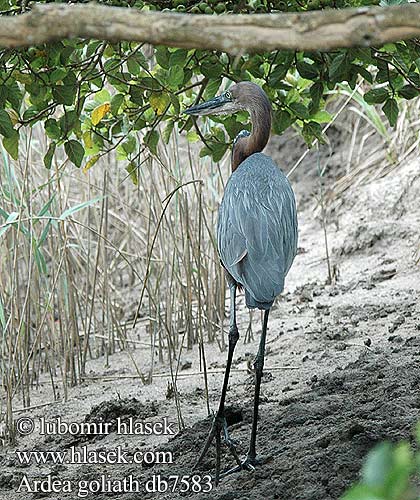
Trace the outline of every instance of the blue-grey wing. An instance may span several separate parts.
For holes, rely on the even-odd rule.
[[[218,226],[218,249],[223,265],[236,281],[242,285],[247,293],[247,304],[251,307],[260,307],[260,304],[265,304],[269,307],[277,295],[283,290],[285,277],[292,264],[297,249],[297,223],[295,197],[288,180],[271,159],[260,152],[246,159],[231,176],[228,182],[219,211]]]

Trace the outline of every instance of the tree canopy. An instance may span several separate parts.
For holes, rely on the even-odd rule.
[[[273,104],[273,132],[279,135],[291,126],[298,127],[309,147],[315,139],[322,141],[322,124],[332,119],[325,109],[326,96],[340,84],[348,85],[352,90],[360,82],[366,82],[364,98],[368,104],[380,104],[392,127],[398,118],[400,99],[413,99],[420,94],[420,41],[415,39],[371,47],[336,49],[327,52],[280,50],[251,54],[234,55],[214,50],[192,49],[161,46],[153,47],[143,43],[126,41],[116,42],[88,39],[67,39],[29,48],[4,49],[0,51],[0,132],[4,147],[13,158],[18,158],[20,132],[42,121],[49,143],[44,158],[45,167],[50,168],[56,148],[62,148],[72,164],[87,170],[102,156],[115,149],[135,182],[136,170],[145,154],[157,154],[159,140],[169,142],[172,133],[185,132],[189,141],[204,140],[201,156],[211,155],[214,161],[220,160],[239,131],[250,127],[246,113],[220,118],[213,118],[205,135],[198,129],[192,118],[182,114],[184,108],[200,100],[212,97],[231,81],[253,80],[264,88]],[[131,1],[115,0],[101,4],[144,10],[169,10],[193,15],[204,14],[219,16],[225,13],[243,14],[305,11],[377,5],[377,0],[244,0],[231,2],[180,0]],[[18,0],[0,0],[0,16],[18,16],[31,8],[31,4]],[[404,3],[404,0],[381,0],[380,7]]]

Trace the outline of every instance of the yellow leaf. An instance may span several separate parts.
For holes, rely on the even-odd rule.
[[[88,130],[82,133],[84,134],[82,135],[84,144],[87,149],[91,149],[93,146],[92,134],[90,130]]]
[[[187,138],[188,142],[192,143],[197,142],[200,138],[198,134],[194,130],[190,130],[187,134]]]
[[[19,121],[19,114],[13,109],[8,109],[6,110],[9,115],[10,118],[13,125],[13,126],[17,124]]]
[[[96,154],[89,159],[86,164],[82,169],[83,173],[87,173],[90,168],[97,162],[100,156],[99,154]]]
[[[167,107],[170,103],[170,98],[168,94],[162,93],[152,93],[150,96],[149,100],[152,107],[158,115],[162,115],[165,111]]]
[[[91,116],[91,120],[93,125],[97,125],[102,119],[110,110],[110,104],[111,103],[107,102],[96,107],[92,112]]]

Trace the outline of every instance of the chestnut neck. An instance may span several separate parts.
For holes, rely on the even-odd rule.
[[[271,105],[266,96],[264,95],[254,101],[253,106],[249,108],[250,116],[251,114],[252,131],[251,135],[239,137],[233,147],[231,165],[232,173],[249,156],[257,152],[261,152],[265,147],[270,137],[271,123]]]

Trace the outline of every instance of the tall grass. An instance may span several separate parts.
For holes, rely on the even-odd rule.
[[[11,162],[4,152],[0,169],[0,326],[2,334],[0,349],[0,371],[3,390],[0,411],[12,436],[15,401],[27,408],[31,403],[31,391],[48,374],[54,398],[68,398],[68,387],[83,380],[89,359],[104,356],[108,364],[110,355],[119,350],[146,349],[141,365],[131,357],[135,370],[145,383],[152,383],[155,361],[169,362],[175,382],[182,350],[199,343],[201,366],[205,366],[204,342],[217,340],[223,348],[221,332],[224,317],[225,283],[214,241],[214,229],[222,183],[219,169],[209,161],[199,160],[186,144],[180,145],[176,136],[167,147],[162,148],[158,158],[146,157],[137,171],[138,183],[134,185],[123,166],[111,155],[85,174],[56,156],[50,171],[43,166],[42,153],[45,149],[45,137],[37,130],[27,136],[19,162]],[[137,315],[139,324],[132,329]]]
[[[383,176],[420,154],[420,98],[399,102],[400,111],[396,125],[392,130],[379,106],[373,106],[366,103],[363,99],[363,92],[358,86],[354,92],[348,86],[340,85],[340,92],[345,96],[351,97],[350,104],[347,108],[346,113],[358,117],[350,133],[349,149],[345,175],[331,185],[327,196],[330,202],[339,200],[342,194],[351,187],[368,183]]]

